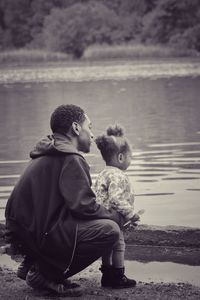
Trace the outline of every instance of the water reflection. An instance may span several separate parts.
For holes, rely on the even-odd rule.
[[[149,147],[148,151],[138,151],[133,154],[133,159],[131,165],[127,171],[127,175],[129,176],[134,188],[136,197],[135,205],[137,210],[145,208],[146,212],[142,217],[142,223],[156,225],[180,225],[196,227],[200,227],[200,220],[199,216],[200,208],[200,191],[199,187],[200,181],[200,156],[198,150],[190,151],[191,154],[195,154],[195,161],[191,158],[185,157],[185,152],[184,147],[188,147],[187,143],[180,145],[184,149],[176,151],[177,146],[171,146],[172,150],[168,155],[159,149],[151,152]],[[4,218],[3,214],[6,201],[10,191],[26,164],[26,161],[16,161],[12,163],[11,160],[6,162],[1,162],[0,167],[1,172],[0,179],[0,221]],[[103,163],[100,155],[89,154],[86,158],[91,166],[92,178],[94,181],[98,173],[103,167]],[[195,147],[200,149],[200,144],[197,143]],[[164,162],[162,156],[165,155]]]
[[[128,276],[133,277],[138,281],[146,282],[163,283],[180,283],[184,282],[185,283],[189,283],[200,287],[200,281],[199,277],[200,267],[198,266],[191,266],[178,264],[170,262],[160,263],[162,262],[152,262],[145,264],[139,262],[131,261],[126,261],[125,264],[126,268],[126,272]]]
[[[138,151],[133,154],[133,159],[131,165],[127,171],[134,188],[136,196],[136,201],[135,205],[137,210],[145,208],[146,212],[142,217],[142,223],[158,225],[182,225],[187,226],[200,227],[200,220],[199,216],[200,208],[200,188],[200,145],[199,141],[194,143],[175,143],[165,145],[169,150],[163,150],[163,144],[158,144],[155,146],[149,145],[145,151]],[[96,171],[102,168],[95,159],[92,165],[92,169]],[[97,174],[93,174],[93,178],[94,180]],[[191,146],[194,150],[188,150]],[[150,150],[155,148],[158,150]]]

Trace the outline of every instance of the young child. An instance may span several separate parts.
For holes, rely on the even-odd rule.
[[[134,196],[128,176],[123,172],[127,169],[131,162],[132,151],[128,140],[124,136],[123,129],[118,125],[112,127],[111,125],[107,130],[106,134],[97,137],[95,141],[107,166],[98,176],[94,185],[94,190],[96,194],[96,201],[109,209],[110,208],[116,209],[119,213],[123,215],[125,219],[125,223],[131,223],[135,224],[135,222],[140,220],[139,214],[143,213],[141,210],[138,215],[134,213]],[[122,229],[119,243],[116,244],[111,253],[107,253],[102,259],[102,265],[100,269],[103,274],[101,282],[103,287],[122,288],[134,287],[136,285],[136,281],[132,279],[128,279],[124,274],[124,261],[125,245],[123,231]]]

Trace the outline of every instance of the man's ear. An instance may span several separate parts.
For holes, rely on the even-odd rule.
[[[81,129],[81,128],[80,124],[79,124],[75,122],[73,122],[72,125],[72,130],[75,134],[75,135],[79,136]]]

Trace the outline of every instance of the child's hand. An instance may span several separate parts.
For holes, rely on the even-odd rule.
[[[135,228],[138,224],[136,223],[132,223],[130,219],[129,221],[124,224],[123,226],[124,230],[130,230]]]
[[[139,222],[140,220],[140,215],[142,215],[145,211],[146,210],[142,209],[140,210],[135,214],[134,215],[131,220],[132,223]]]
[[[140,210],[135,214],[133,216],[130,220],[123,225],[124,229],[128,229],[138,226],[138,223],[136,223],[140,221],[140,215],[142,215],[145,211],[146,210],[142,209]]]
[[[140,220],[140,215],[141,215],[146,211],[143,209],[141,210],[140,210],[135,214],[134,215],[131,220],[131,223],[133,227],[135,227],[139,224],[137,222],[141,221]]]
[[[135,215],[131,218],[131,223],[134,223],[140,221],[140,217],[139,214],[135,213],[137,214],[133,214]]]

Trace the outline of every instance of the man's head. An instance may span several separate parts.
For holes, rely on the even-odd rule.
[[[76,140],[76,142],[78,150],[86,153],[90,151],[90,147],[93,137],[93,135],[91,131],[91,123],[88,117],[85,113],[83,109],[78,106],[70,104],[66,104],[68,105],[62,105],[56,108],[54,112],[52,113],[50,123],[51,128],[53,133],[59,133],[64,135],[68,135],[74,139]]]

